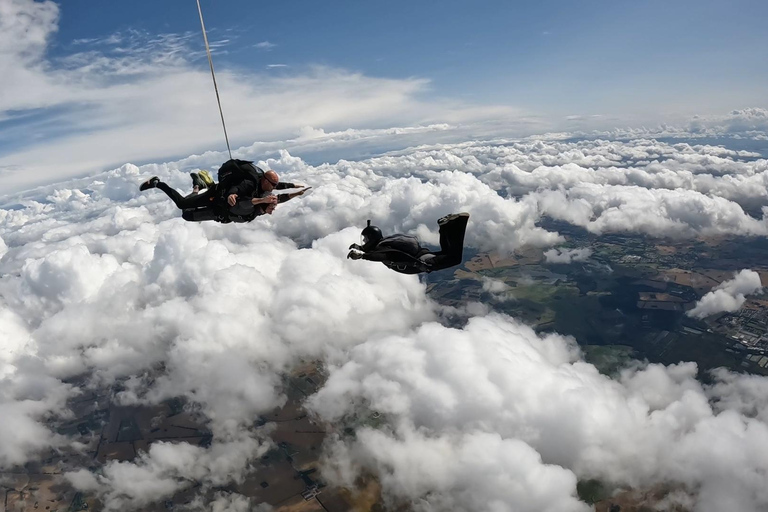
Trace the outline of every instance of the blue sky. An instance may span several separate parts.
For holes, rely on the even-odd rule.
[[[688,95],[721,95],[729,100],[754,101],[768,74],[768,37],[763,25],[768,16],[768,3],[759,1],[584,1],[551,0],[538,2],[490,1],[408,1],[371,2],[349,1],[323,2],[312,1],[258,2],[250,0],[203,0],[204,12],[212,39],[228,39],[227,53],[217,55],[217,63],[250,69],[281,63],[297,69],[310,64],[321,64],[395,78],[417,76],[431,79],[434,94],[461,95],[482,102],[513,102],[543,110],[591,113],[604,107],[617,109],[633,95],[647,101],[677,99],[685,110]],[[194,31],[199,27],[194,0],[98,2],[91,0],[69,0],[64,4],[55,54],[72,50],[68,42],[81,38],[98,38],[129,29],[141,29],[153,33]],[[275,45],[266,52],[253,46],[265,41]]]
[[[686,119],[693,115],[725,114],[733,109],[768,106],[764,86],[768,77],[768,37],[762,23],[768,18],[768,2],[695,0],[630,2],[618,1],[425,1],[355,2],[202,0],[226,112],[235,147],[257,141],[290,139],[306,129],[347,130],[447,123],[453,126],[484,124],[483,134],[500,125],[519,135],[574,128],[574,116],[581,116],[578,127],[632,126]],[[87,172],[110,165],[181,156],[219,146],[218,121],[194,0],[135,0],[131,2],[0,0],[0,67],[9,84],[0,100],[0,173],[11,173],[16,182],[35,172],[25,164],[42,146],[66,160],[66,173]]]

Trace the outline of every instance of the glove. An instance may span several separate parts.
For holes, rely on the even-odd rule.
[[[348,249],[362,250],[362,247],[358,244],[354,243],[350,245]]]
[[[423,264],[428,268],[432,267],[434,263],[435,255],[431,253],[429,253],[420,257],[419,259],[421,262]]]
[[[364,253],[361,251],[353,249],[348,253],[347,258],[350,259],[356,260],[361,259]]]

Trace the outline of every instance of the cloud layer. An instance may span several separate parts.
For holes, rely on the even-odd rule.
[[[5,81],[0,100],[0,169],[5,193],[99,171],[130,161],[140,163],[178,157],[213,147],[225,148],[202,42],[196,26],[183,33],[154,34],[132,29],[98,38],[63,41],[56,40],[60,16],[66,16],[68,6],[50,1],[4,0],[0,20],[0,70]],[[559,139],[577,136],[635,139],[668,136],[705,137],[721,135],[767,139],[764,108],[747,108],[722,116],[702,116],[679,128],[665,126],[573,134],[574,124],[509,105],[479,105],[449,98],[424,99],[430,85],[426,77],[391,78],[365,75],[352,70],[321,66],[267,63],[256,71],[219,64],[216,72],[230,138],[234,148],[258,139],[271,148],[288,147],[282,141],[311,132],[372,131],[391,128],[384,138],[369,137],[358,146],[365,156],[393,146],[406,147],[412,142],[407,131],[440,125],[443,129],[423,134],[419,143],[460,140],[491,135],[523,136],[555,129],[568,129],[571,133],[544,134],[540,137]],[[277,46],[271,41],[260,41],[252,51],[265,52]],[[214,53],[226,51],[229,40],[214,41]],[[53,46],[64,55],[50,55]]]
[[[465,328],[442,326],[440,312],[416,277],[396,274],[379,264],[345,259],[347,248],[370,217],[387,233],[402,231],[437,244],[436,218],[455,211],[471,211],[466,244],[476,249],[504,251],[531,245],[546,247],[562,244],[563,237],[538,225],[544,216],[567,220],[595,233],[614,232],[679,237],[719,234],[765,234],[765,220],[748,214],[755,198],[765,197],[765,160],[721,148],[642,141],[476,141],[420,147],[365,159],[313,166],[283,150],[260,164],[276,169],[283,179],[312,184],[312,194],[279,206],[273,216],[245,225],[186,224],[168,198],[156,189],[139,194],[136,184],[154,174],[182,190],[190,190],[189,169],[221,163],[221,154],[207,154],[165,164],[132,165],[10,197],[0,213],[0,334],[0,407],[5,418],[0,439],[0,466],[12,467],[68,442],[49,427],[68,415],[67,399],[120,380],[123,390],[112,398],[122,404],[153,404],[177,395],[189,399],[209,420],[214,439],[210,448],[157,444],[133,463],[110,462],[98,475],[68,467],[69,480],[83,490],[98,494],[112,511],[138,509],[199,481],[205,491],[238,480],[270,441],[265,433],[252,430],[253,417],[284,403],[280,376],[300,361],[321,360],[329,367],[330,380],[309,403],[316,416],[334,427],[377,410],[385,420],[382,427],[360,427],[353,439],[340,433],[327,445],[325,474],[335,482],[351,484],[357,475],[374,473],[381,481],[387,501],[424,510],[586,510],[576,495],[576,481],[595,477],[616,486],[649,486],[670,481],[693,498],[697,511],[719,510],[732,503],[740,510],[759,510],[768,504],[761,477],[768,468],[759,447],[768,445],[763,378],[719,372],[710,387],[698,383],[694,364],[637,366],[613,381],[582,360],[575,341],[558,335],[539,336],[515,319],[468,307]],[[246,497],[216,494],[216,507],[249,507]],[[238,156],[256,157],[258,145]],[[505,292],[497,283],[488,283],[488,291]]]
[[[56,432],[56,425],[72,416],[68,401],[119,382],[121,390],[110,398],[123,405],[152,405],[172,397],[185,397],[206,417],[213,436],[210,448],[158,442],[132,462],[110,462],[94,473],[82,467],[63,467],[70,484],[103,500],[108,510],[138,510],[201,483],[190,510],[251,510],[258,506],[245,497],[216,490],[241,479],[270,444],[268,429],[253,430],[253,418],[285,402],[280,376],[301,361],[320,360],[331,376],[307,407],[330,428],[356,423],[354,437],[338,428],[325,447],[324,475],[334,482],[352,486],[359,475],[375,474],[389,503],[421,510],[588,511],[575,492],[578,480],[596,478],[616,487],[672,484],[698,511],[767,509],[768,425],[767,379],[716,371],[710,386],[699,383],[695,365],[637,365],[611,380],[583,360],[575,340],[554,334],[541,336],[511,317],[490,314],[482,307],[466,308],[464,328],[446,327],[418,278],[395,274],[379,264],[345,260],[347,248],[370,217],[386,232],[408,232],[436,245],[436,218],[457,211],[471,211],[466,245],[479,250],[509,251],[526,246],[550,247],[564,243],[564,237],[541,226],[544,217],[567,222],[596,234],[631,233],[676,239],[717,235],[767,235],[768,162],[758,154],[704,145],[663,143],[653,135],[765,137],[767,112],[749,108],[718,117],[698,118],[688,127],[606,132],[605,140],[563,140],[574,135],[556,134],[525,140],[452,141],[469,126],[478,134],[543,126],[510,108],[470,108],[457,101],[423,101],[427,80],[375,78],[319,66],[278,75],[219,68],[225,114],[236,145],[253,140],[292,139],[243,147],[235,153],[277,170],[284,179],[312,184],[314,192],[247,226],[185,223],[162,192],[138,193],[137,183],[154,174],[182,190],[189,190],[189,169],[214,168],[226,158],[213,152],[163,164],[133,165],[5,197],[0,219],[0,470],[15,468],[53,449],[82,451],[85,447]],[[195,34],[154,35],[131,31],[96,41],[76,41],[77,52],[52,60],[46,53],[57,31],[60,9],[51,1],[0,0],[0,112],[4,192],[158,155],[180,155],[217,144],[219,120]],[[703,298],[691,314],[699,317],[738,306],[761,286],[756,272],[745,270]],[[282,148],[322,153],[335,149],[358,157],[313,166]],[[547,259],[568,262],[589,254],[552,249]],[[378,428],[358,424],[374,410],[384,419]],[[504,283],[485,281],[487,292],[505,294]],[[418,147],[381,154],[375,147],[403,147],[404,141]],[[20,124],[41,138],[14,135]]]
[[[647,486],[669,482],[691,492],[698,490],[695,510],[720,510],[730,504],[741,510],[759,510],[768,503],[768,495],[758,483],[767,463],[752,450],[768,441],[768,427],[763,421],[721,407],[735,395],[755,406],[759,402],[732,384],[745,378],[723,373],[726,383],[708,389],[695,381],[696,367],[691,362],[669,367],[655,365],[623,372],[618,382],[598,373],[592,365],[582,362],[573,341],[556,335],[541,337],[508,317],[473,318],[463,330],[427,323],[407,337],[378,337],[352,349],[350,361],[333,372],[326,386],[309,401],[315,411],[328,422],[339,423],[363,405],[389,418],[392,429],[365,429],[353,440],[339,440],[328,463],[337,465],[337,478],[347,483],[350,475],[372,470],[394,496],[416,502],[424,498],[424,509],[467,510],[587,510],[575,498],[575,480],[560,467],[583,479],[596,478],[619,485]]]

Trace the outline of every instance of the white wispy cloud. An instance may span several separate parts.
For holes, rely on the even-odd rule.
[[[8,145],[0,156],[0,167],[6,192],[67,176],[100,170],[130,161],[148,161],[170,155],[183,155],[221,145],[218,113],[199,33],[156,35],[130,29],[114,36],[111,41],[103,40],[58,60],[47,59],[47,45],[58,27],[59,7],[51,1],[13,0],[0,23],[0,69],[3,75],[3,94],[0,98],[0,113],[32,111],[49,116],[41,138],[21,137],[18,144]],[[516,116],[514,109],[501,107],[478,112],[458,102],[424,100],[422,94],[429,82],[419,78],[399,79],[374,78],[343,70],[317,66],[286,75],[247,73],[218,66],[217,77],[230,137],[235,145],[261,140],[277,140],[295,135],[306,125],[332,130],[426,124],[483,118]],[[16,125],[4,129],[16,134],[25,127]]]
[[[724,115],[695,115],[684,118],[676,118],[668,122],[657,122],[633,127],[625,126],[626,120],[602,114],[590,114],[570,115],[565,117],[567,132],[555,132],[538,135],[538,138],[549,140],[558,140],[580,138],[604,138],[624,140],[659,138],[705,139],[710,137],[741,139],[768,140],[768,110],[759,106],[734,110]],[[604,126],[599,129],[595,129],[596,122]]]
[[[277,44],[269,42],[270,41],[263,41],[254,45],[254,47],[263,50],[267,51],[271,50],[277,46]]]

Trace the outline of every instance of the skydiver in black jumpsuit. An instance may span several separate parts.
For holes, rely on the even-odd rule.
[[[380,228],[369,225],[362,231],[363,245],[351,244],[347,258],[382,262],[391,269],[404,274],[413,274],[436,271],[457,265],[462,262],[464,237],[469,217],[469,213],[459,213],[446,216],[438,220],[440,236],[440,252],[434,252],[420,246],[418,239],[412,236],[400,234],[383,237]]]

